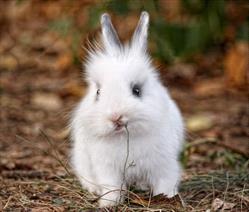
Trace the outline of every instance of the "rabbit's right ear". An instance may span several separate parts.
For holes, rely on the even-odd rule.
[[[149,16],[148,12],[144,11],[141,14],[140,19],[133,35],[132,40],[132,47],[137,49],[139,50],[146,51],[147,47],[148,28],[149,22]]]
[[[114,54],[122,48],[122,46],[117,34],[111,22],[110,16],[106,13],[104,13],[101,17],[102,36],[102,37],[105,50],[112,54]]]

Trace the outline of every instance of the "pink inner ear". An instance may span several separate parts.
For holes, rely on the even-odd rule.
[[[149,14],[145,11],[141,13],[140,19],[135,31],[132,38],[132,46],[133,48],[137,48],[142,50],[146,50],[147,46],[147,38],[148,30],[149,18]]]
[[[116,51],[120,51],[120,50],[122,47],[122,45],[119,39],[118,35],[111,22],[110,16],[106,13],[104,13],[101,17],[102,35],[102,37],[105,49],[110,54],[115,54]]]

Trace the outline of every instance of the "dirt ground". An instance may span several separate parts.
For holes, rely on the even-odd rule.
[[[1,52],[0,69],[0,103],[1,107],[0,120],[0,211],[92,211],[97,210],[96,197],[81,189],[68,164],[70,145],[69,132],[67,127],[71,111],[85,91],[85,86],[81,78],[81,65],[73,65],[68,55],[67,42],[53,33],[40,31],[33,22],[24,18],[16,20],[13,16],[1,30],[0,48]],[[132,190],[129,200],[117,208],[107,209],[101,209],[105,211],[155,211],[161,209],[161,211],[248,211],[249,205],[249,171],[248,91],[244,89],[231,88],[220,67],[222,62],[219,55],[211,54],[201,58],[206,58],[203,63],[195,64],[179,63],[169,66],[162,65],[160,69],[163,81],[178,104],[184,116],[187,128],[186,146],[181,158],[184,168],[184,173],[180,190],[180,196],[170,200],[162,196],[150,198],[150,194]],[[45,23],[45,19],[35,21]],[[204,68],[209,72],[203,73]]]

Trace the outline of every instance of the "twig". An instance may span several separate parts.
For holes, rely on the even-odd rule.
[[[191,148],[191,147],[200,145],[208,143],[217,143],[218,140],[215,138],[209,137],[211,138],[202,138],[195,140],[192,142],[191,143],[187,143],[186,148]]]
[[[130,191],[130,184],[128,188],[127,199],[128,201],[128,205],[130,205],[130,194],[129,189]]]
[[[225,202],[227,193],[229,186],[229,174],[227,171],[226,176],[226,181],[227,179],[226,188],[224,193],[224,197],[223,202]]]
[[[7,208],[9,204],[9,203],[13,197],[14,196],[9,196],[9,198],[8,198],[6,203],[4,207],[3,206],[3,210],[6,209],[7,209]]]
[[[215,198],[215,194],[214,181],[214,177],[212,175],[212,189],[213,201]]]
[[[126,169],[128,168],[127,166],[129,155],[129,132],[126,124],[125,127],[127,135],[127,148],[126,157],[123,169],[123,179],[120,190],[120,194],[119,203],[121,202],[121,198],[123,187],[123,186],[126,182]]]
[[[247,148],[238,148],[236,145],[234,146],[230,144],[226,141],[221,141],[223,142],[217,142],[217,146],[218,144],[219,146],[230,150],[247,158],[249,158],[249,152]]]
[[[148,209],[150,207],[152,195],[152,189],[150,189],[149,198],[148,204],[147,207]]]
[[[96,202],[97,201],[106,195],[112,192],[115,192],[121,190],[119,189],[113,189],[115,190],[110,190],[101,195],[100,194],[97,198],[93,199],[93,202]]]
[[[238,154],[242,155],[246,157],[248,157],[248,153],[247,149],[239,148],[230,144],[226,141],[222,141],[217,139],[218,138],[210,137],[208,138],[199,138],[195,140],[192,142],[186,144],[186,148],[188,149],[192,147],[208,143],[213,143],[219,146],[230,150]]]
[[[186,204],[183,199],[181,195],[180,196],[180,192],[178,195],[182,206],[184,208],[186,208]]]

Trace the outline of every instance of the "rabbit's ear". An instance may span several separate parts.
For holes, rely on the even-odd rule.
[[[111,22],[110,16],[106,13],[104,13],[101,17],[102,35],[103,42],[104,46],[107,51],[111,51],[113,53],[120,50],[122,45],[114,28]]]
[[[140,19],[137,26],[132,38],[132,46],[138,48],[140,48],[142,50],[146,50],[147,48],[147,42],[148,30],[149,20],[149,16],[148,12],[144,11],[141,14]]]

